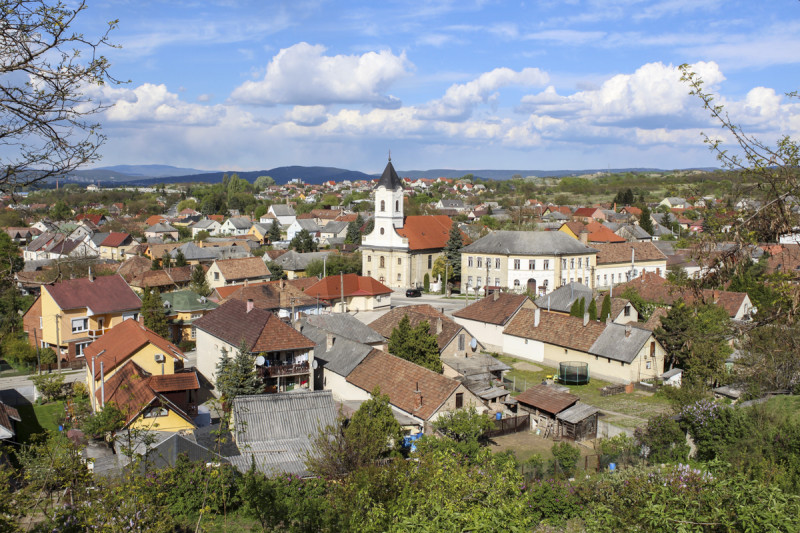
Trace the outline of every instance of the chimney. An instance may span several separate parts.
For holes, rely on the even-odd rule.
[[[582,244],[587,245],[588,245],[588,240],[589,232],[585,227],[580,231],[579,235],[579,239]]]
[[[436,328],[436,335],[441,334],[443,327],[443,323],[441,318],[439,318],[437,319]]]
[[[493,300],[496,301],[499,299],[499,289],[497,289],[493,291]]]
[[[333,333],[329,332],[327,332],[326,337],[326,351],[330,351],[334,345],[336,338]]]
[[[416,409],[420,409],[422,407],[423,403],[423,399],[422,394],[419,388],[419,384],[417,380],[416,385],[415,393],[417,397],[416,405]]]
[[[280,289],[283,290],[286,288],[286,280],[282,279],[280,281]]]
[[[625,327],[625,336],[626,338],[630,337],[632,329],[632,327],[630,324],[626,324]]]
[[[585,327],[588,325],[589,321],[589,313],[587,312],[585,312],[583,316],[583,326]]]
[[[247,299],[246,308],[246,312],[249,313],[253,310],[254,306],[254,304],[253,299]]]
[[[90,282],[92,282],[94,281],[94,277],[93,275],[91,266],[89,266],[88,269],[88,278]]]
[[[538,306],[535,308],[534,315],[534,327],[538,327],[540,322],[540,309]]]

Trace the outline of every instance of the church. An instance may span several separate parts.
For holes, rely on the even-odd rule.
[[[430,276],[430,281],[434,282],[432,271],[434,263],[441,254],[448,240],[452,222],[450,218],[444,215],[404,216],[404,200],[403,183],[396,172],[390,159],[374,190],[374,228],[371,233],[362,237],[361,251],[362,255],[362,273],[375,279],[392,288],[422,287],[426,273]]]

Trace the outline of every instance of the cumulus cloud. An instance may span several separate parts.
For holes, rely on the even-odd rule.
[[[326,110],[325,106],[319,105],[313,106],[294,106],[290,111],[285,114],[285,119],[298,125],[305,126],[316,126],[324,123],[327,119]]]
[[[359,55],[325,55],[326,47],[302,42],[278,52],[268,65],[266,74],[262,80],[246,82],[233,91],[230,99],[237,103],[272,106],[277,104],[308,105],[343,103],[363,103],[386,108],[397,108],[402,104],[398,99],[386,93],[391,84],[408,73],[411,66],[404,53],[397,55],[388,50],[369,52]]]
[[[496,91],[500,88],[513,85],[529,87],[542,85],[548,81],[548,75],[536,68],[526,68],[520,71],[515,71],[508,68],[498,68],[488,72],[484,73],[474,80],[464,84],[454,84],[446,92],[442,98],[419,108],[418,113],[419,118],[455,121],[463,121],[470,117],[474,108],[478,105],[496,98]]]

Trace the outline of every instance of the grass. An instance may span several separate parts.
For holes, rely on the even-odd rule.
[[[769,408],[793,421],[800,423],[800,396],[782,396],[776,396],[768,400],[766,404]]]
[[[33,435],[49,430],[58,431],[59,420],[65,415],[64,402],[60,401],[42,405],[25,405],[17,407],[22,421],[16,425],[17,433],[16,437],[18,442],[23,443],[28,443]]]
[[[245,532],[252,531],[262,531],[261,526],[256,520],[246,517],[240,509],[226,515],[219,515],[212,513],[205,514],[202,519],[200,524],[202,531],[210,533],[223,533],[233,531],[241,531]],[[193,530],[197,524],[197,516],[192,519],[182,520],[185,526]]]
[[[605,411],[611,411],[627,416],[612,415],[606,418],[610,423],[630,428],[639,426],[649,418],[670,411],[671,405],[663,395],[637,391],[631,394],[621,394],[610,396],[601,396],[601,389],[612,383],[593,378],[587,385],[566,385],[572,394],[579,396],[581,401]],[[510,380],[516,380],[516,386],[529,388],[556,373],[556,369],[536,363],[543,370],[537,371],[519,369],[514,367],[514,363],[523,362],[529,362],[524,360],[502,355],[497,358],[512,367],[511,371],[507,373],[506,378]]]

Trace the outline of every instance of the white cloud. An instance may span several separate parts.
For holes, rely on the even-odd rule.
[[[485,103],[496,97],[496,91],[500,88],[513,85],[529,87],[541,85],[548,82],[548,75],[536,68],[526,68],[520,71],[515,71],[508,68],[498,68],[488,72],[484,73],[474,80],[464,84],[454,84],[448,89],[443,97],[419,108],[418,112],[419,118],[458,121],[466,120],[478,104]]]
[[[295,106],[289,111],[285,115],[286,120],[302,126],[316,126],[321,124],[327,120],[327,115],[325,106],[319,105],[313,106]]]
[[[115,103],[105,113],[106,118],[112,122],[155,122],[188,125],[203,125],[208,126],[217,124],[226,114],[226,110],[220,106],[208,106],[184,102],[174,93],[170,93],[164,84],[156,85],[147,83],[133,89],[119,89],[107,88],[101,89],[103,101]]]
[[[391,84],[407,74],[411,66],[404,53],[398,56],[387,50],[365,53],[361,55],[324,55],[326,47],[302,42],[279,51],[268,65],[266,74],[262,80],[246,82],[234,90],[231,96],[232,102],[261,105],[291,104],[298,105],[310,105],[340,103],[364,103],[379,107],[399,107],[401,101],[385,92]]]

